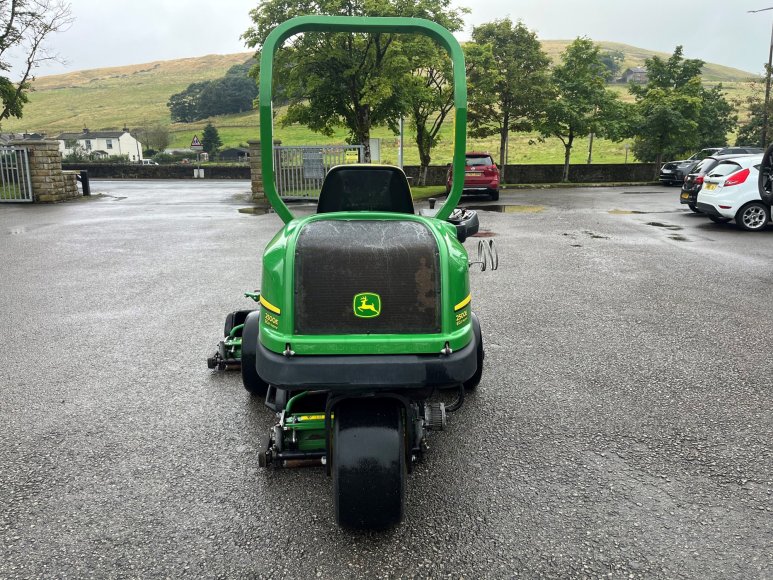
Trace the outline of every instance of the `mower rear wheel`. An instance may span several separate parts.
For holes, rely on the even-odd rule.
[[[269,385],[259,375],[256,368],[257,349],[259,338],[260,311],[252,311],[246,318],[242,332],[241,367],[242,378],[245,389],[254,396],[265,397]]]
[[[249,314],[255,310],[241,310],[229,313],[226,318],[224,326],[224,336],[228,337],[233,327],[238,325],[243,324]]]
[[[358,529],[386,529],[399,523],[403,517],[406,473],[406,434],[402,405],[394,399],[346,399],[336,405],[331,442],[332,451],[331,455],[335,512],[337,522],[344,527]]]
[[[484,352],[482,334],[480,324],[477,315],[473,313],[472,318],[473,330],[475,338],[477,342],[477,366],[474,375],[464,383],[465,390],[473,390],[478,386],[481,380],[483,371],[483,366],[485,354]]]

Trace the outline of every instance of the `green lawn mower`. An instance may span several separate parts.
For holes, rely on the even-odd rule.
[[[466,89],[463,53],[453,36],[439,25],[422,19],[309,16],[291,19],[270,32],[261,54],[260,105],[263,181],[267,199],[285,224],[264,249],[261,292],[246,295],[260,303],[259,310],[230,313],[218,353],[209,359],[210,369],[240,365],[244,386],[277,414],[278,422],[265,438],[258,454],[261,467],[323,465],[333,480],[336,521],[348,528],[385,529],[402,521],[406,480],[423,448],[426,431],[444,429],[447,412],[462,406],[465,390],[474,389],[482,378],[484,354],[480,324],[472,309],[468,270],[472,264],[495,269],[499,263],[492,240],[479,240],[477,261],[470,262],[462,242],[479,229],[476,212],[455,208],[460,198],[464,179],[466,128]],[[453,186],[442,208],[415,213],[408,180],[400,168],[382,165],[345,165],[332,168],[323,181],[316,214],[295,219],[275,188],[272,148],[272,62],[276,48],[293,34],[308,32],[421,33],[431,36],[451,54],[454,71],[455,132]],[[447,388],[456,401],[448,406],[429,398]]]

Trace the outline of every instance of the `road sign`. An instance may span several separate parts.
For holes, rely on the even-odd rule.
[[[197,135],[194,135],[194,136],[191,143],[190,148],[195,151],[199,151],[203,150],[203,146],[199,140]]]

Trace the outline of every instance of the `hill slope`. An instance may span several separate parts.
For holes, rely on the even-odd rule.
[[[646,59],[656,56],[666,59],[670,57],[668,53],[653,51],[621,43],[601,41],[596,41],[602,50],[616,50],[622,52],[624,56],[621,70],[632,67],[643,67]],[[707,62],[703,69],[702,74],[704,81],[723,82],[736,82],[743,81],[756,76],[755,74],[737,69]],[[572,40],[541,40],[542,46],[554,62],[558,61],[561,53]],[[685,55],[686,58],[697,58],[693,55]]]
[[[169,125],[173,147],[187,147],[195,133],[200,136],[206,121],[184,124],[170,124],[170,115],[166,104],[170,96],[185,89],[189,83],[221,77],[231,66],[247,61],[253,53],[226,54],[79,71],[66,74],[42,77],[36,80],[23,119],[8,119],[2,123],[2,130],[17,132],[43,132],[53,136],[65,130],[78,131],[85,126],[91,129],[116,129],[126,126],[132,128],[154,123]],[[535,135],[515,135],[511,143],[510,160],[514,162],[562,162],[562,148],[557,140],[529,144]],[[225,146],[235,146],[258,137],[258,111],[250,112],[213,118]],[[290,145],[336,143],[345,142],[346,130],[338,129],[332,137],[324,137],[299,126],[282,127],[277,124],[275,136]],[[754,75],[735,69],[709,64],[703,69],[706,83],[724,82],[731,96],[744,96],[749,89],[742,81]],[[670,56],[619,43],[599,42],[603,49],[623,51],[625,57],[623,68],[643,65],[646,58],[656,54],[665,57]],[[597,138],[594,148],[594,160],[600,162],[623,162],[626,157],[624,143],[611,143]],[[397,140],[385,127],[374,129],[372,135],[383,139],[382,146],[384,161],[396,162]],[[444,163],[450,159],[452,138],[450,119],[441,132],[441,142],[433,154],[435,162]],[[555,61],[569,41],[550,40],[542,42],[545,49]],[[497,138],[471,141],[471,146],[497,154],[499,148]],[[416,163],[419,155],[406,134],[406,163]],[[575,160],[579,161],[582,156],[579,152],[587,149],[587,144],[578,140]],[[631,98],[623,84],[615,87],[627,101]]]
[[[63,130],[77,131],[86,126],[92,129],[120,128],[124,126],[134,127],[150,122],[169,123],[170,117],[166,104],[170,96],[185,89],[190,83],[221,77],[232,65],[244,63],[253,53],[238,53],[226,55],[216,55],[80,71],[66,74],[40,77],[36,80],[22,119],[8,119],[2,123],[2,131],[42,131],[52,135]]]

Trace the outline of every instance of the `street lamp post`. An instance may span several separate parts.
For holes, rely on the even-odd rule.
[[[769,55],[766,72],[766,83],[765,100],[763,113],[762,144],[763,148],[766,148],[768,143],[767,139],[768,115],[770,97],[771,77],[771,68],[773,65],[773,26],[771,32],[771,40],[769,50]],[[750,13],[755,13],[764,11],[773,10],[773,6],[765,9],[747,11]]]

